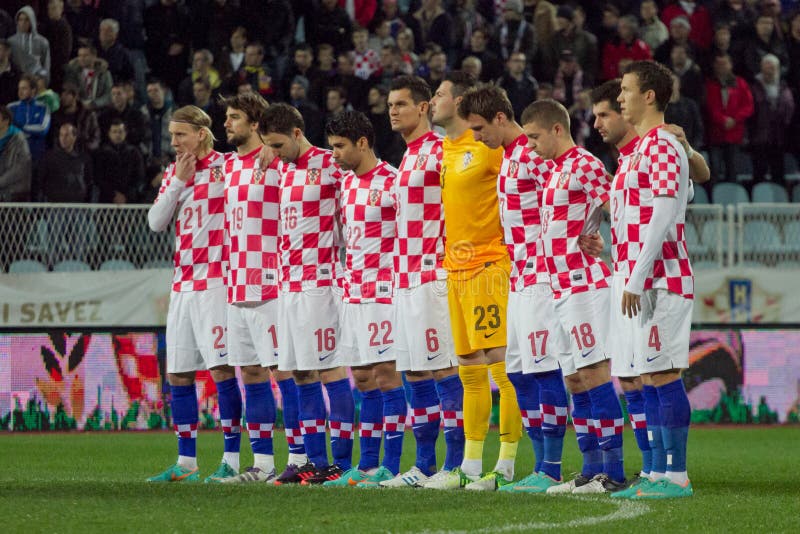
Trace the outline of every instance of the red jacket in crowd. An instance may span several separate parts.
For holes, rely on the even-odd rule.
[[[754,107],[752,94],[747,83],[743,78],[735,77],[734,83],[727,88],[727,101],[723,105],[723,87],[717,79],[708,79],[706,83],[706,102],[708,117],[708,145],[735,144],[742,143],[745,131],[745,122],[754,113]],[[731,129],[725,129],[726,118],[734,118],[735,123]]]
[[[353,0],[354,13],[350,13],[360,27],[368,28],[377,9],[377,0]],[[339,0],[338,5],[343,9],[347,10],[347,0]]]
[[[639,39],[635,39],[632,43],[628,44],[621,40],[608,42],[603,48],[602,61],[602,80],[610,80],[621,76],[619,65],[620,61],[624,59],[630,59],[631,61],[648,60],[652,59],[652,54],[650,49],[646,43]]]
[[[711,46],[713,35],[713,28],[709,11],[703,6],[696,4],[693,13],[690,15],[682,6],[680,2],[676,1],[663,9],[661,16],[662,21],[669,29],[672,19],[678,16],[684,16],[689,20],[691,27],[689,38],[690,41],[702,50],[706,50]]]

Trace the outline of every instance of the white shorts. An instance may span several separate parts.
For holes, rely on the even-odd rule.
[[[360,304],[342,303],[340,348],[342,365],[355,367],[396,360],[394,342],[396,334],[394,326],[395,309],[394,305],[379,303],[366,303]]]
[[[340,365],[339,332],[340,298],[330,286],[320,288],[311,288],[298,292],[281,292],[279,299],[279,326],[278,347],[279,345],[278,368],[282,371],[302,371],[331,369]]]
[[[211,369],[229,363],[226,335],[227,319],[227,289],[223,286],[217,288],[201,291],[171,293],[167,317],[166,336],[167,373],[177,373]]]
[[[580,369],[607,359],[606,344],[609,320],[609,288],[602,288],[564,296],[554,300],[554,306],[557,317],[570,340],[572,358],[576,369]]]
[[[673,369],[685,369],[689,367],[689,348],[693,301],[663,289],[645,290],[641,298],[641,309],[639,317],[638,346],[636,357],[636,369],[640,374],[651,373]]]
[[[509,294],[508,308],[506,366],[507,372],[539,373],[552,371],[561,368],[566,376],[575,373],[574,363],[570,353],[570,342],[554,312],[553,295],[549,283],[540,283]]]
[[[228,324],[229,364],[233,366],[246,366],[259,365],[265,367],[270,367],[278,365],[278,350],[277,327],[278,323],[279,299],[272,299],[266,302],[252,303],[237,303],[228,305]]]
[[[622,298],[625,286],[625,276],[621,274],[615,274],[612,279],[611,286],[610,319],[606,347],[611,360],[611,375],[618,377],[634,377],[639,376],[635,366],[635,349],[637,342],[639,323],[638,319],[632,319],[623,314],[621,308]]]
[[[447,281],[433,281],[413,288],[399,289],[394,301],[396,314],[395,319],[396,332],[394,349],[398,371],[431,371],[449,368],[458,365],[450,323]]]

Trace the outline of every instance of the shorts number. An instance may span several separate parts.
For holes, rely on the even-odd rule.
[[[244,213],[243,206],[239,206],[232,210],[231,215],[233,226],[235,230],[241,230],[243,226]]]
[[[528,337],[531,343],[532,356],[537,357],[540,355],[546,355],[546,344],[548,336],[548,330],[543,330],[535,332],[531,332]],[[541,350],[537,351],[537,340],[540,340],[540,349]]]
[[[436,329],[431,328],[426,330],[425,334],[427,347],[428,352],[433,353],[439,351],[440,346],[438,338],[438,334]]]
[[[215,336],[214,345],[213,344],[214,349],[224,349],[226,345],[222,342],[224,335],[224,328],[221,326],[214,326],[212,329],[212,334]]]
[[[196,216],[198,228],[202,226],[202,206],[198,205],[195,210],[191,206],[187,206],[183,211],[183,226],[184,230],[192,230],[192,221]]]
[[[271,335],[274,349],[277,349],[278,345],[276,329],[275,325],[271,325],[268,329],[268,333]]]
[[[392,326],[390,321],[382,321],[379,327],[378,323],[368,323],[368,329],[371,335],[370,340],[370,346],[379,346],[394,343],[390,337],[392,330]],[[383,340],[379,342],[379,333],[382,329],[384,331]]]
[[[288,230],[295,229],[297,225],[297,208],[292,206],[284,208],[283,213],[283,223],[284,229]]]
[[[583,323],[579,326],[574,326],[571,332],[577,342],[579,351],[585,348],[592,348],[595,344],[595,338],[592,331],[591,325],[588,323]]]
[[[327,328],[325,329],[317,329],[314,333],[317,340],[318,352],[328,351],[329,352],[335,350],[336,346],[335,332],[333,328]]]
[[[473,311],[476,316],[475,329],[477,331],[487,330],[487,327],[493,329],[499,328],[501,324],[501,320],[499,306],[495,304],[492,304],[486,307],[480,306],[475,306]],[[488,320],[486,325],[483,324],[486,318],[488,314]]]
[[[354,227],[348,226],[347,231],[347,247],[351,250],[361,250],[359,243],[362,236],[362,231],[360,227]]]
[[[657,352],[661,352],[661,345],[660,338],[657,325],[653,325],[650,330],[648,341],[648,347],[654,348]]]

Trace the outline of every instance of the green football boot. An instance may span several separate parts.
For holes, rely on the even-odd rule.
[[[178,482],[195,482],[199,481],[199,468],[188,469],[176,463],[161,473],[152,477],[147,478],[145,481],[155,483]]]

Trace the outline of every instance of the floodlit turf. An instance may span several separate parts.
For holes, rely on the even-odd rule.
[[[640,503],[612,500],[605,496],[575,498],[419,490],[371,490],[292,487],[145,484],[144,479],[166,467],[175,457],[175,437],[169,433],[0,434],[0,514],[3,532],[274,532],[415,532],[458,531],[517,532],[548,529],[601,532],[662,532],[678,530],[701,532],[787,532],[800,530],[800,487],[797,482],[800,459],[800,428],[796,427],[694,428],[690,436],[689,467],[696,494],[689,499]],[[222,438],[217,432],[200,433],[198,448],[203,476],[213,471],[221,456]],[[567,434],[564,464],[566,474],[579,468],[579,457],[572,432]],[[633,472],[639,467],[638,453],[630,429],[626,429],[626,471]],[[531,447],[525,436],[517,462],[517,479],[527,474],[531,466]],[[497,433],[492,431],[486,445],[485,467],[491,468],[497,451]],[[406,433],[403,469],[413,462],[413,437]],[[276,448],[280,468],[286,452],[282,434],[277,433]],[[243,467],[252,459],[249,451],[242,454]]]

